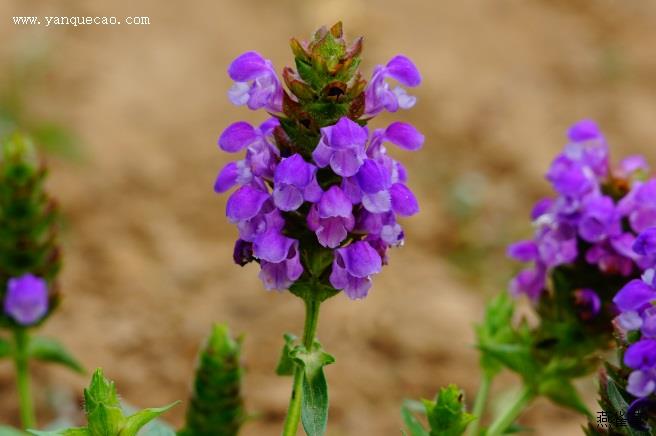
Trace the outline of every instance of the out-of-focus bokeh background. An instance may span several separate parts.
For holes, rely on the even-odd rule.
[[[229,158],[214,146],[222,128],[237,120],[262,121],[265,115],[230,106],[225,94],[231,83],[225,72],[230,60],[246,50],[256,50],[272,60],[279,70],[293,61],[287,43],[289,36],[308,37],[317,26],[343,20],[348,36],[365,35],[364,72],[402,52],[416,61],[424,76],[416,108],[375,119],[377,128],[396,118],[416,124],[428,139],[420,153],[394,153],[408,164],[411,186],[419,195],[423,212],[406,222],[406,246],[391,253],[391,263],[377,279],[369,298],[355,303],[340,295],[324,305],[318,336],[338,361],[327,369],[331,392],[330,435],[400,435],[399,409],[403,397],[429,397],[449,381],[462,385],[471,400],[479,380],[471,326],[480,318],[485,298],[502,291],[516,266],[503,256],[507,242],[530,235],[528,215],[532,202],[549,192],[543,175],[552,156],[564,145],[566,127],[581,118],[592,117],[603,126],[616,156],[643,152],[655,162],[656,118],[656,3],[641,1],[502,0],[422,1],[307,0],[162,2],[157,0],[97,2],[4,0],[0,5],[0,123],[18,123],[48,142],[51,169],[50,189],[65,210],[65,267],[61,280],[65,298],[60,312],[49,321],[44,332],[58,336],[90,368],[101,367],[116,381],[124,399],[138,406],[152,406],[187,398],[197,347],[214,321],[224,321],[245,337],[246,393],[249,409],[259,417],[245,428],[243,435],[278,434],[288,398],[290,381],[273,374],[284,332],[301,330],[302,306],[292,295],[264,292],[253,265],[242,269],[232,264],[231,249],[237,231],[224,219],[225,196],[216,196],[211,189],[216,173]],[[86,379],[58,368],[34,365],[41,422],[74,412]],[[33,26],[12,24],[11,16],[150,16],[150,26]],[[540,401],[522,420],[540,435],[579,435],[582,419]],[[17,423],[12,366],[0,361],[0,422]],[[516,380],[509,375],[494,386],[497,393],[506,392]],[[175,425],[183,422],[184,406],[167,416]],[[592,401],[593,384],[582,385]]]

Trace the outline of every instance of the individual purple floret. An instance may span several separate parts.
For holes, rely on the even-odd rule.
[[[316,180],[316,172],[317,168],[313,165],[306,162],[300,154],[295,154],[287,158],[282,159],[275,171],[273,197],[275,205],[282,211],[292,211],[298,209],[305,201],[312,202],[318,201],[322,195],[322,191]]]
[[[321,128],[321,139],[312,154],[313,159],[320,168],[329,166],[338,176],[349,177],[355,175],[362,165],[366,156],[365,149],[368,138],[367,129],[363,127],[346,117],[342,117],[335,125]]]
[[[537,301],[545,290],[550,273],[554,268],[579,262],[595,266],[600,274],[621,276],[629,278],[638,275],[645,267],[645,260],[631,249],[637,233],[648,227],[656,225],[656,180],[644,182],[637,176],[644,175],[647,169],[644,159],[638,156],[633,156],[622,161],[617,171],[610,172],[608,145],[602,133],[593,121],[584,120],[572,126],[568,134],[569,142],[562,153],[555,158],[546,175],[558,195],[554,198],[539,200],[531,215],[536,230],[533,239],[511,245],[508,250],[509,256],[532,265],[520,272],[512,281],[510,287],[513,294],[524,294]]]
[[[364,241],[358,241],[346,247],[336,250],[333,265],[332,272],[330,276],[330,283],[337,289],[342,289],[352,299],[360,299],[366,296],[371,286],[371,276],[380,272],[382,265],[382,259],[376,250],[368,243]]]
[[[282,112],[282,87],[271,62],[256,52],[251,51],[243,54],[232,62],[228,70],[229,77],[236,82],[228,93],[231,102],[236,105],[247,105],[252,111],[262,108],[274,112]]]
[[[389,85],[384,79],[391,78],[408,87],[417,87],[421,82],[421,75],[411,60],[406,57],[401,55],[397,55],[388,62],[386,66],[379,65],[375,68],[370,82],[365,92],[366,99],[365,106],[365,115],[372,116],[384,110],[391,112],[396,112],[399,108],[408,109],[414,106],[416,102],[416,97],[407,94],[405,90],[398,86],[391,91]]]
[[[219,194],[237,188],[227,199],[226,216],[240,231],[233,253],[234,262],[242,266],[252,262],[260,263],[260,277],[267,289],[290,289],[298,282],[315,287],[320,284],[331,292],[342,289],[351,299],[364,298],[371,286],[371,279],[387,262],[387,249],[404,244],[404,232],[397,218],[414,215],[420,209],[417,200],[407,185],[407,170],[387,153],[386,144],[391,143],[402,149],[413,151],[421,148],[425,138],[414,126],[403,122],[394,122],[385,128],[371,131],[365,126],[372,116],[384,110],[391,112],[414,105],[416,100],[399,87],[392,90],[386,81],[389,77],[408,87],[418,86],[422,78],[413,63],[405,56],[396,56],[385,66],[377,66],[368,87],[357,70],[361,41],[344,48],[343,54],[333,46],[344,42],[336,36],[342,31],[335,27],[330,35],[322,30],[315,34],[315,41],[310,43],[292,42],[298,72],[286,67],[282,75],[288,89],[283,89],[270,62],[255,52],[248,52],[238,57],[230,66],[228,74],[237,82],[228,94],[235,105],[246,105],[251,109],[263,109],[274,116],[258,127],[242,121],[229,125],[219,138],[218,146],[227,153],[245,152],[245,158],[227,164],[219,173],[214,188]]]
[[[34,324],[42,318],[48,312],[48,289],[45,280],[31,274],[26,274],[16,278],[9,278],[4,301],[4,311],[18,323],[24,326],[28,326]]]

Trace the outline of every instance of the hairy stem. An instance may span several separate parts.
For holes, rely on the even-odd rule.
[[[519,416],[534,398],[534,394],[533,390],[527,387],[523,387],[519,395],[516,399],[493,423],[487,431],[486,436],[498,436],[503,434],[508,428]]]
[[[293,388],[283,430],[282,436],[296,436],[301,415],[302,387],[304,374],[303,369],[300,365],[295,365]],[[320,301],[310,297],[305,300],[306,314],[303,335],[303,344],[306,349],[310,350],[314,340],[318,323]]]
[[[467,436],[477,436],[478,434],[480,425],[482,421],[493,378],[486,370],[481,379],[479,389],[476,396],[472,413],[477,418],[469,426],[466,433]]]
[[[22,328],[18,328],[14,331],[15,347],[15,352],[14,359],[17,376],[17,385],[19,398],[20,414],[21,422],[23,429],[35,428],[36,422],[35,415],[30,388],[30,380],[28,364],[29,357],[27,349],[29,342],[29,336],[27,330]]]

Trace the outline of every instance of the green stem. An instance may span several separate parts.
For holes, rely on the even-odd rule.
[[[294,371],[294,377],[293,388],[287,414],[284,425],[282,436],[296,436],[301,414],[302,388],[304,374],[303,369],[300,365],[296,365]],[[310,350],[314,341],[315,336],[318,323],[319,309],[321,302],[310,297],[305,300],[306,314],[303,335],[303,344],[306,349]]]
[[[468,436],[477,436],[478,434],[480,425],[482,421],[493,378],[493,376],[486,371],[482,376],[478,392],[477,393],[472,413],[477,418],[468,427],[466,434]]]
[[[533,390],[527,387],[523,387],[521,393],[508,409],[505,410],[493,423],[489,428],[485,436],[498,436],[503,434],[515,421],[528,405],[534,398],[534,394]]]
[[[15,351],[14,360],[16,368],[21,422],[23,429],[31,429],[36,427],[36,422],[35,415],[30,388],[30,380],[28,364],[29,358],[27,349],[29,342],[29,335],[26,329],[19,328],[14,331],[15,347]]]

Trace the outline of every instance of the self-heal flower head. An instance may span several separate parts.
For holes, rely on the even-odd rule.
[[[612,173],[610,169],[608,145],[597,124],[589,120],[583,120],[573,126],[568,133],[568,143],[560,154],[553,161],[547,173],[547,177],[557,194],[555,198],[539,200],[531,215],[535,228],[535,237],[524,245],[512,246],[508,254],[520,261],[533,263],[532,267],[523,270],[511,284],[512,292],[528,294],[536,303],[547,288],[547,283],[554,269],[579,263],[595,266],[599,275],[626,277],[627,281],[636,276],[646,267],[646,259],[632,250],[637,233],[649,225],[656,225],[656,202],[652,194],[656,194],[656,183],[639,181],[633,177],[636,172],[646,170],[644,159],[634,156],[622,162],[619,169]],[[608,282],[590,277],[588,283]]]
[[[384,110],[391,112],[396,112],[399,108],[408,109],[414,106],[416,102],[416,97],[409,95],[400,85],[392,89],[385,79],[391,78],[396,80],[403,85],[410,87],[417,87],[421,82],[421,75],[412,61],[406,57],[401,55],[397,55],[388,62],[386,66],[378,65],[375,69],[372,78],[365,92],[365,115],[372,116]]]
[[[262,108],[274,112],[281,112],[283,91],[274,69],[270,61],[254,51],[249,51],[236,58],[231,64],[228,70],[229,76],[236,82],[227,94],[234,105],[247,105],[252,111]]]
[[[48,288],[45,280],[31,274],[26,274],[19,277],[9,279],[4,301],[4,312],[15,320],[19,325],[28,326],[34,324],[40,320],[48,311]]]
[[[260,277],[267,289],[286,289],[307,299],[307,288],[317,289],[319,299],[324,299],[342,290],[351,298],[363,298],[371,286],[371,278],[388,262],[387,249],[404,244],[404,233],[398,218],[415,215],[420,210],[416,197],[408,186],[408,172],[402,164],[387,154],[386,144],[391,143],[405,150],[415,151],[422,147],[425,138],[413,125],[398,121],[372,131],[365,125],[376,113],[412,107],[415,100],[400,88],[391,91],[386,79],[393,79],[406,86],[417,86],[422,79],[410,59],[398,55],[386,65],[377,67],[369,86],[358,70],[363,39],[356,39],[350,46],[344,41],[341,23],[329,29],[319,28],[311,41],[290,40],[296,69],[285,67],[282,71],[283,87],[276,77],[270,62],[255,52],[249,52],[237,58],[229,68],[229,75],[238,82],[229,94],[234,103],[264,109],[273,117],[258,127],[242,121],[231,124],[220,136],[218,143],[221,150],[231,153],[246,151],[245,158],[227,164],[220,172],[215,183],[215,191],[221,193],[237,188],[226,201],[226,217],[238,227],[239,235],[233,253],[234,262],[242,266],[254,261],[260,265]]]

